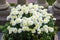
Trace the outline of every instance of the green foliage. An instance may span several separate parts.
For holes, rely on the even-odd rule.
[[[4,28],[3,26],[0,26],[3,31],[5,34],[4,33],[5,37],[4,35],[5,39],[6,40],[32,40],[30,39],[35,40],[54,40],[54,35],[55,35],[57,31],[57,27],[53,27],[55,28],[55,32],[46,34],[45,32],[41,33],[40,35],[34,34],[33,34],[30,32],[28,32],[26,31],[19,34],[17,33],[18,34],[11,33],[13,34],[8,34],[7,30],[6,29],[9,24],[10,23],[6,24],[5,24]]]
[[[12,3],[10,3],[10,6],[16,6],[16,4]]]
[[[56,1],[54,0],[48,0],[46,1],[50,4],[48,5],[51,5]]]

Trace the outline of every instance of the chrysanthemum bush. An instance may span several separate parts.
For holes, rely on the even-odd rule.
[[[11,8],[11,12],[9,16],[8,15],[7,20],[10,22],[7,23],[5,28],[4,29],[4,39],[7,40],[53,40],[55,32],[56,32],[55,29],[54,25],[56,18],[52,17],[54,16],[46,11],[48,10],[46,8],[45,10],[43,6],[39,6],[36,4],[33,5],[31,2],[30,4],[24,5],[20,6],[22,5],[19,5],[16,7]]]

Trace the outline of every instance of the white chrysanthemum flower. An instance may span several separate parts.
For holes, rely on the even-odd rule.
[[[30,9],[29,11],[30,13],[34,13],[36,11],[34,9]]]
[[[36,33],[36,30],[34,29],[31,30],[32,33]]]
[[[36,16],[32,16],[31,19],[33,22],[37,21],[37,20]]]
[[[39,18],[38,20],[41,25],[43,22],[42,18]]]
[[[48,26],[46,25],[44,25],[43,28],[46,33],[48,33]]]
[[[39,27],[41,26],[37,23],[34,28],[35,29],[41,28]]]
[[[40,9],[45,7],[43,7],[43,6],[39,6]]]
[[[26,14],[28,14],[29,10],[29,8],[27,7],[20,9]]]
[[[48,33],[48,29],[44,29],[45,32]]]
[[[29,19],[26,17],[21,18],[24,20],[22,21]]]
[[[27,19],[28,26],[29,25],[33,25],[34,23],[31,19]]]
[[[25,20],[21,23],[23,27],[27,27],[28,25],[27,21]]]
[[[14,21],[17,23],[17,24],[22,22],[22,19],[18,18]]]
[[[17,33],[17,28],[13,28],[12,31],[13,29],[13,33]]]
[[[41,33],[41,29],[37,29],[37,33],[40,34]]]
[[[42,33],[44,30],[44,28],[41,28]]]
[[[16,25],[16,21],[13,20],[12,19],[10,23],[13,25],[11,26],[15,26]]]
[[[48,15],[49,16],[53,16],[50,12]]]
[[[47,28],[48,30],[48,25],[44,25],[43,28]]]
[[[18,30],[18,33],[21,33],[22,31],[22,29],[20,27]]]
[[[7,29],[8,30],[12,27],[8,26]]]
[[[43,16],[47,16],[48,13],[44,10],[41,10],[41,13],[45,15]]]
[[[9,14],[11,15],[15,15],[19,14],[19,11],[13,11]]]
[[[27,5],[29,6],[28,7],[31,9],[33,6],[33,4],[31,3]]]
[[[43,17],[43,14],[38,12],[37,14],[39,17]]]
[[[48,29],[50,32],[54,32],[54,28],[50,27],[48,27]]]
[[[46,16],[47,20],[48,19],[52,18],[50,16]]]
[[[19,18],[21,18],[23,14],[23,11],[19,11],[18,19]]]
[[[9,30],[9,34],[12,34],[12,30]]]
[[[47,12],[47,9],[45,9],[43,10]]]
[[[8,20],[12,17],[11,16],[12,15],[7,16],[7,20]]]
[[[38,10],[38,5],[36,4],[32,7],[36,10]]]
[[[22,30],[25,31],[30,31],[29,27],[22,27]]]
[[[9,31],[9,34],[12,34],[13,31],[11,27],[8,31]]]
[[[25,8],[26,6],[27,5],[23,5],[22,8]]]
[[[48,23],[50,20],[48,18],[44,18],[43,23]]]
[[[15,15],[10,17],[12,18],[10,19],[16,19],[18,17]]]
[[[15,8],[18,10],[22,9],[21,8],[21,5],[19,5]]]
[[[39,17],[36,11],[34,11],[33,16],[37,18]]]
[[[32,21],[28,21],[28,25],[33,25],[35,23]]]
[[[11,12],[16,11],[18,10],[14,7],[12,9],[11,7]]]
[[[53,18],[53,20],[56,20],[56,18]]]
[[[23,11],[19,11],[19,15],[22,15],[23,13]]]

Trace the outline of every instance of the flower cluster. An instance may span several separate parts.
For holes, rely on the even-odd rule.
[[[54,32],[54,28],[49,25],[48,26],[49,22],[56,20],[57,19],[52,17],[54,16],[46,11],[48,10],[43,8],[45,7],[41,6],[36,5],[38,4],[33,5],[31,2],[30,4],[21,6],[21,5],[16,6],[18,7],[13,7],[11,10],[11,12],[9,16],[8,15],[7,20],[10,20],[10,24],[12,24],[8,26],[7,29],[9,32],[9,34],[14,33],[20,33],[26,31],[33,33],[35,33],[39,34],[43,32],[49,33],[50,32]]]

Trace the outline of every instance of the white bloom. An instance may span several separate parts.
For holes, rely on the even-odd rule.
[[[44,29],[47,28],[48,30],[48,25],[44,25],[43,27]]]
[[[47,9],[45,9],[43,10],[47,12]]]
[[[37,29],[37,33],[40,34],[41,33],[41,29]]]
[[[32,15],[31,20],[35,22],[36,20],[37,22],[37,20],[36,16],[33,16]]]
[[[36,10],[38,10],[38,5],[36,4],[32,7]]]
[[[22,9],[21,8],[21,5],[19,5],[15,8],[18,10]]]
[[[46,23],[50,22],[49,21],[49,19],[48,18],[44,18],[43,22]]]
[[[15,15],[10,17],[12,18],[10,19],[16,19],[18,17]]]
[[[45,7],[43,7],[43,6],[39,6],[40,9]]]
[[[8,30],[12,27],[8,26],[7,29]]]
[[[22,29],[20,27],[18,30],[18,33],[21,33],[22,31]]]
[[[25,13],[26,14],[28,14],[29,10],[30,9],[26,8]]]
[[[49,13],[49,16],[52,16],[52,13]]]
[[[23,19],[23,21],[28,19],[25,17],[21,18]]]
[[[23,11],[19,11],[18,19],[19,18],[21,18],[23,14]]]
[[[44,31],[44,28],[41,28],[41,31]]]
[[[11,7],[11,12],[16,11],[18,10],[14,7],[12,9]]]
[[[34,17],[38,18],[39,17],[36,11],[34,11],[33,14]]]
[[[13,25],[11,26],[14,26],[16,25],[16,22],[13,20],[12,19],[10,23]]]
[[[12,17],[11,16],[12,15],[7,16],[7,20],[8,20]]]
[[[21,23],[22,21],[22,19],[18,18],[14,21],[16,21],[16,23]]]
[[[17,33],[17,28],[13,28],[13,33]]]
[[[44,16],[46,17],[50,16],[51,18],[52,14],[48,13],[47,14],[46,10]]]
[[[11,34],[13,31],[11,27],[9,30],[9,34]]]
[[[22,23],[21,23],[23,27],[27,27],[28,25],[27,21],[25,20],[24,19]]]
[[[36,33],[36,30],[34,29],[31,30],[32,33]]]
[[[48,29],[44,29],[45,32],[48,33]]]
[[[41,10],[42,14],[44,14],[44,16],[47,16],[48,13],[44,10]]]
[[[35,24],[34,30],[35,29],[39,29],[41,27],[39,23]]]
[[[27,19],[28,26],[29,25],[33,25],[34,23],[31,19]]]
[[[54,32],[54,29],[52,27],[48,27],[48,29],[50,32]]]
[[[46,16],[47,20],[48,19],[52,18],[50,16]]]
[[[30,13],[34,13],[36,11],[34,9],[30,9],[29,11]]]
[[[19,15],[22,15],[23,13],[23,11],[19,11]]]
[[[23,5],[22,8],[25,8],[26,6],[27,5]]]
[[[29,10],[29,8],[27,7],[20,9],[26,14],[28,14]]]
[[[9,34],[13,33],[12,32],[12,30],[9,30]]]
[[[48,33],[48,26],[46,25],[44,25],[43,28],[46,33]]]
[[[56,20],[56,18],[53,18],[53,20]]]
[[[43,22],[42,18],[38,18],[39,23],[42,24]]]
[[[33,4],[31,3],[27,5],[29,6],[28,7],[31,9],[33,6]]]
[[[29,27],[22,27],[22,30],[25,31],[30,31]]]
[[[43,17],[43,14],[42,14],[38,12],[37,14],[39,17]]]
[[[33,25],[35,23],[32,21],[28,21],[28,25]]]
[[[9,14],[11,15],[15,15],[19,14],[19,11],[13,11]]]

